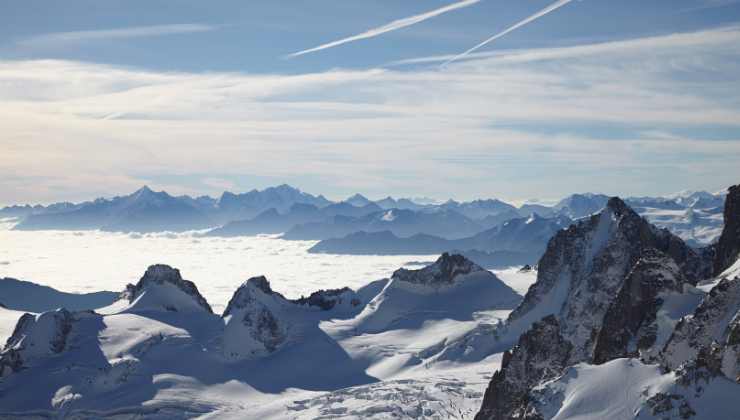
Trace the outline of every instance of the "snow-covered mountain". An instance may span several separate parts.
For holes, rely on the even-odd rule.
[[[430,378],[419,349],[453,340],[475,326],[481,314],[506,314],[521,297],[492,274],[459,255],[443,255],[434,264],[418,270],[397,270],[390,279],[372,282],[359,290],[323,290],[293,301],[272,290],[266,277],[251,278],[236,290],[223,315],[213,314],[193,283],[183,280],[178,270],[162,265],[151,266],[136,284],[128,286],[119,301],[96,312],[59,310],[22,316],[0,355],[0,418],[32,415],[98,418],[110,416],[133,417],[185,418],[207,413],[229,418],[312,418],[331,409],[320,399],[345,394],[347,417],[379,416],[411,410],[410,401],[428,411],[449,406],[448,390],[459,394],[453,397],[461,413],[471,413],[481,394],[470,389],[484,385],[476,372],[469,381],[451,381],[441,372]],[[388,401],[368,408],[367,391],[375,395],[409,395],[409,399]]]
[[[732,227],[740,220],[740,212],[733,204],[740,194],[740,189],[733,186],[727,200],[724,239],[713,249],[695,251],[669,232],[650,225],[619,199],[609,199],[605,210],[572,226],[554,237],[539,264],[537,282],[530,288],[522,302],[495,332],[495,339],[481,340],[481,334],[471,333],[453,346],[486,345],[490,347],[513,340],[514,347],[504,354],[501,369],[494,374],[476,419],[553,418],[732,418],[738,413],[728,395],[740,395],[738,368],[740,322],[740,278],[729,278],[727,272],[738,259],[737,236]],[[625,395],[616,396],[616,389],[625,389]]]
[[[205,228],[214,224],[207,214],[187,201],[171,196],[165,192],[155,192],[145,186],[132,194],[111,199],[100,199],[60,211],[45,211],[41,213],[28,215],[14,228],[21,230],[43,230],[47,229],[76,230],[98,229],[112,231],[133,231],[140,232],[163,231],[178,231]]]
[[[255,190],[242,194],[225,193],[217,200],[206,196],[194,198],[187,196],[174,197],[164,192],[155,192],[146,186],[129,195],[109,199],[99,198],[94,201],[77,204],[61,203],[45,207],[40,206],[6,207],[0,211],[0,216],[22,218],[15,229],[26,230],[44,230],[48,229],[71,230],[99,229],[113,231],[128,231],[143,232],[191,230],[217,226],[235,220],[246,220],[272,209],[284,213],[297,203],[320,207],[332,204],[322,196],[313,196],[286,185],[282,185],[259,191]]]
[[[485,229],[479,224],[465,216],[453,210],[418,211],[410,210],[391,209],[374,212],[358,217],[336,216],[320,222],[308,223],[296,226],[284,234],[283,239],[296,240],[322,240],[334,238],[339,238],[359,232],[379,232],[388,231],[399,237],[408,237],[419,234],[431,235],[446,239],[460,239],[480,232]]]
[[[584,217],[589,216],[602,210],[608,202],[609,198],[608,196],[601,194],[584,193],[586,194],[574,194],[565,198],[556,204],[552,209],[559,214],[566,216],[572,219],[578,219]]]
[[[286,185],[238,194],[224,192],[219,198],[180,196],[175,197],[162,192],[156,193],[145,187],[130,195],[81,203],[59,203],[46,206],[17,205],[0,209],[0,217],[20,218],[17,229],[36,230],[58,229],[69,230],[100,229],[104,230],[149,232],[190,230],[211,227],[213,236],[247,236],[288,232],[287,239],[314,240],[337,238],[364,230],[372,232],[389,230],[400,236],[411,236],[418,233],[457,239],[499,226],[511,220],[536,215],[546,218],[563,216],[574,219],[588,216],[603,209],[608,197],[600,194],[574,194],[551,206],[540,204],[527,204],[517,207],[496,199],[482,199],[465,202],[451,200],[440,204],[388,197],[374,202],[358,193],[341,202],[332,202],[320,195],[315,196]],[[717,239],[722,229],[722,208],[724,193],[686,192],[666,197],[634,197],[625,200],[633,209],[657,226],[667,228],[694,247],[706,246]],[[377,213],[381,219],[393,218],[395,212],[403,215],[403,211],[415,213],[420,220],[426,214],[447,215],[446,225],[457,222],[457,228],[436,229],[428,226],[396,229],[392,226],[363,226],[373,221],[361,220]]]
[[[519,300],[520,296],[494,275],[461,255],[452,255],[445,253],[435,263],[418,270],[398,269],[393,275],[383,291],[374,298],[353,322],[353,329],[362,332],[381,332],[393,329],[399,330],[416,329],[425,322],[435,319],[471,319],[475,312],[493,308],[503,309],[512,308]]]
[[[286,212],[295,204],[307,204],[319,207],[324,207],[332,203],[322,196],[315,196],[301,191],[288,185],[283,185],[267,188],[263,190],[254,190],[244,193],[236,194],[229,192],[224,192],[216,203],[214,211],[216,220],[221,224],[231,221],[248,220],[267,210],[274,209],[280,213]]]

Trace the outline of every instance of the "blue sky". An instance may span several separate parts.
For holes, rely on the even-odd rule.
[[[386,195],[449,198],[497,197],[505,199],[554,198],[579,190],[625,195],[664,194],[683,189],[720,189],[740,180],[740,2],[728,0],[684,0],[638,1],[575,0],[509,33],[464,59],[440,69],[441,63],[556,2],[552,0],[359,1],[355,0],[256,1],[48,1],[2,2],[0,17],[0,147],[0,203],[73,200],[127,192],[144,183],[176,193],[217,193],[224,189],[243,190],[286,182],[337,199],[358,190],[374,198]],[[409,26],[291,58],[287,55],[384,27],[405,26]],[[441,8],[451,9],[428,19],[419,18]]]

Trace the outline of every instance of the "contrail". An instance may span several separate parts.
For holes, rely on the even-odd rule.
[[[489,38],[466,51],[444,62],[440,67],[443,68],[449,64],[466,56],[484,46],[498,39],[519,28],[528,24],[573,1],[574,0],[559,0],[554,3],[503,31]]]
[[[362,33],[318,46],[287,55],[286,57],[290,58],[338,46],[347,43],[359,40],[375,37],[385,33],[413,25],[448,12],[473,5],[480,2],[482,0],[464,0],[431,11],[405,18],[396,20],[382,26],[368,30]]]

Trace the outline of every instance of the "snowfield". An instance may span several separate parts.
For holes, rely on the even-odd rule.
[[[493,371],[501,364],[501,354],[494,354],[476,362],[436,361],[433,357],[441,347],[481,325],[494,325],[507,317],[522,297],[510,286],[521,289],[524,283],[536,279],[531,273],[515,275],[511,286],[474,264],[452,260],[451,267],[435,265],[415,277],[394,276],[389,280],[371,282],[351,294],[339,295],[341,299],[327,310],[296,303],[269,289],[263,280],[249,280],[235,296],[224,318],[210,312],[179,277],[172,283],[165,268],[151,267],[138,286],[128,289],[123,299],[95,312],[48,312],[26,327],[35,351],[20,350],[25,369],[0,379],[0,418],[19,418],[60,414],[69,418],[111,417],[118,418],[258,418],[262,419],[367,418],[471,418],[480,406],[482,393]],[[267,342],[277,343],[274,348],[260,347],[259,357],[232,357],[236,353]],[[7,336],[21,313],[0,309]],[[238,308],[264,308],[270,313],[254,309],[248,316]],[[45,372],[41,383],[35,372]],[[64,351],[55,351],[63,341]]]

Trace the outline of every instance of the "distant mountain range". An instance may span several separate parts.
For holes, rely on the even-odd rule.
[[[509,223],[520,224],[534,215],[542,219],[551,219],[547,223],[558,225],[565,219],[577,220],[602,210],[610,197],[599,194],[572,194],[554,205],[525,204],[518,207],[496,199],[476,200],[468,202],[448,201],[440,204],[388,197],[374,202],[358,193],[338,203],[304,192],[287,185],[280,186],[238,194],[224,192],[219,198],[175,196],[144,187],[129,195],[78,203],[58,203],[47,206],[16,205],[0,209],[0,217],[20,218],[15,230],[94,230],[136,232],[206,230],[209,236],[246,236],[284,233],[283,238],[291,240],[333,240],[316,247],[315,251],[330,252],[393,254],[405,250],[419,252],[423,250],[475,249],[483,251],[502,251],[502,245],[491,247],[492,240],[507,244],[507,251],[542,249],[548,238],[516,235],[505,240],[502,233],[487,241],[472,239],[478,235],[489,235]],[[667,228],[692,246],[704,246],[716,240],[722,229],[723,195],[704,192],[686,192],[667,197],[637,197],[624,200],[654,225]],[[462,245],[444,241],[464,241]],[[360,231],[374,235],[357,235]]]
[[[534,264],[543,253],[551,237],[571,224],[572,220],[564,216],[546,218],[534,214],[527,218],[518,218],[507,221],[497,226],[469,237],[454,240],[450,240],[427,234],[418,234],[408,237],[399,237],[389,230],[378,232],[356,232],[341,238],[323,240],[311,248],[308,252],[319,253],[365,255],[390,255],[437,254],[445,252],[460,252],[487,268],[528,264]],[[482,252],[477,254],[473,251]]]

